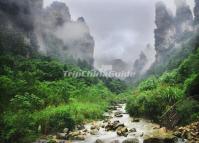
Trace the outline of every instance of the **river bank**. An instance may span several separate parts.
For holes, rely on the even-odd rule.
[[[161,128],[160,125],[151,122],[151,121],[143,119],[132,118],[126,113],[125,108],[125,104],[120,104],[115,106],[111,106],[108,111],[104,113],[104,115],[105,119],[101,121],[94,121],[94,122],[83,125],[79,125],[75,131],[71,132],[70,132],[66,129],[64,129],[63,133],[58,133],[55,135],[51,136],[50,140],[41,139],[34,143],[143,143],[141,142],[148,143],[153,143],[162,141],[163,142],[168,143],[173,142],[184,143],[185,141],[186,140],[179,139],[175,136],[174,136],[172,132],[169,131],[165,128]]]

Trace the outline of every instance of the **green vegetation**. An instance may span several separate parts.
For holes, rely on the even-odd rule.
[[[78,124],[80,124],[86,121],[102,118],[103,113],[111,102],[114,100],[116,94],[125,90],[126,86],[121,81],[112,79],[101,78],[77,77],[79,78],[69,77],[64,77],[64,70],[73,71],[81,71],[80,67],[75,65],[63,64],[56,60],[41,56],[34,56],[30,58],[14,54],[7,54],[3,55],[0,55],[0,91],[1,89],[0,98],[0,107],[1,112],[0,117],[0,142],[25,143],[30,142],[40,135],[45,134],[54,133],[62,130],[67,127],[71,130]],[[116,86],[118,90],[114,90]]]
[[[176,104],[177,112],[181,118],[179,124],[186,124],[190,123],[199,119],[199,102],[198,104],[199,94],[198,90],[199,88],[199,49],[196,49],[193,53],[180,64],[178,68],[171,71],[166,72],[158,77],[150,77],[147,79],[142,81],[134,91],[132,96],[130,96],[127,105],[127,109],[128,113],[132,116],[149,118],[157,122],[161,120],[162,115],[169,109]]]

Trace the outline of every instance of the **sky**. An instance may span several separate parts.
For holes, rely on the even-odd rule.
[[[71,15],[74,21],[75,20],[82,15],[84,17],[90,29],[91,34],[95,40],[95,64],[103,63],[111,59],[123,59],[126,63],[132,64],[139,56],[140,52],[144,50],[148,44],[154,45],[154,41],[155,17],[155,3],[161,0],[56,0],[61,1],[66,3],[70,10]],[[174,12],[175,10],[174,0],[162,0],[167,6],[170,9]],[[44,6],[47,6],[55,0],[44,0]],[[194,4],[194,0],[187,0],[187,2],[192,8]]]

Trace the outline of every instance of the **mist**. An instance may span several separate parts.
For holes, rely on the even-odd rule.
[[[60,0],[66,3],[69,7],[72,15],[72,19],[77,19],[77,17],[82,16],[84,17],[86,21],[95,40],[95,53],[94,51],[95,65],[96,67],[105,64],[109,61],[115,59],[120,59],[124,60],[128,64],[132,65],[139,56],[141,52],[146,50],[147,44],[150,44],[154,50],[154,41],[155,17],[155,3],[159,0],[150,0],[152,1],[144,0],[127,0],[124,2],[121,0],[108,0],[110,1],[104,0],[99,1],[87,0]],[[162,0],[173,13],[175,12],[175,7],[174,0]],[[187,2],[193,10],[194,0],[187,0]],[[45,0],[44,5],[45,7],[50,4],[54,0]]]

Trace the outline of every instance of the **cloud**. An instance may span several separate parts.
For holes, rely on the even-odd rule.
[[[97,63],[103,62],[107,60],[115,58],[119,58],[123,59],[129,63],[133,63],[133,62],[139,55],[141,51],[145,49],[147,44],[149,43],[154,46],[154,36],[153,32],[155,27],[155,4],[158,0],[125,0],[59,0],[66,2],[70,9],[71,13],[73,19],[77,19],[77,17],[83,16],[89,26],[91,33],[94,37],[96,43],[95,52],[95,59]],[[174,12],[175,10],[174,0],[163,0],[170,9]],[[54,0],[45,0],[45,5],[47,5]],[[193,7],[193,0],[189,0],[188,3]]]

